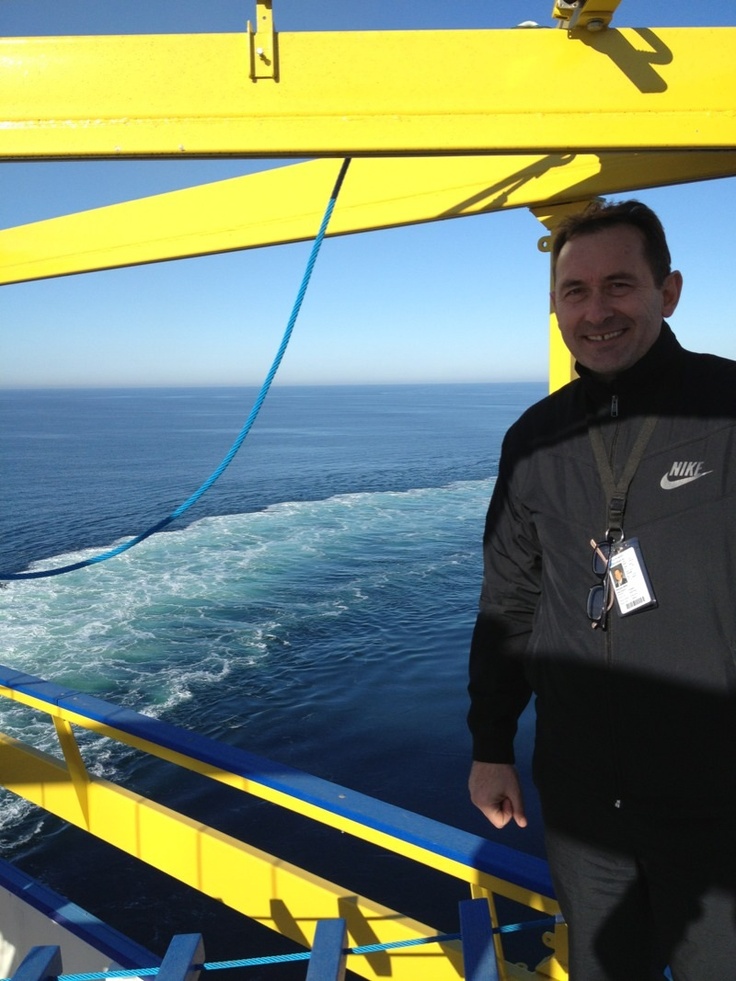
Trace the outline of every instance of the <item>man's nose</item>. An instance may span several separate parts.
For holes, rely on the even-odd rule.
[[[586,320],[594,324],[601,323],[605,321],[612,315],[613,311],[611,300],[606,291],[602,289],[591,289],[588,295],[586,305]]]

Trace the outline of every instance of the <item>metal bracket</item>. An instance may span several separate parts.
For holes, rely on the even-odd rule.
[[[572,0],[568,2],[564,0],[556,0],[552,16],[560,22],[558,26],[565,28],[570,31],[585,29],[592,33],[604,30],[608,27],[612,19],[613,15],[621,0]]]
[[[544,933],[542,940],[544,944],[555,952],[536,966],[536,973],[543,978],[553,981],[562,981],[568,977],[569,962],[568,945],[568,929],[560,915],[556,920],[554,931]]]
[[[250,55],[250,78],[254,81],[261,79],[277,79],[277,44],[273,21],[272,6],[272,0],[256,0],[256,24],[255,31],[249,20],[247,26]]]

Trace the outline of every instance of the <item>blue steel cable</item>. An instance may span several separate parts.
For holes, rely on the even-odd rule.
[[[0,581],[37,579],[64,574],[105,561],[127,551],[163,529],[190,509],[210,488],[219,478],[232,461],[253,426],[285,353],[309,283],[315,263],[329,224],[350,161],[347,157],[343,162],[332,192],[321,224],[311,250],[304,275],[279,348],[248,417],[236,439],[218,467],[189,498],[166,517],[135,537],[101,554],[60,567],[42,570],[13,573],[0,572]]]

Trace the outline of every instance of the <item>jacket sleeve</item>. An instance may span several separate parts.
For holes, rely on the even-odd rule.
[[[519,718],[531,697],[531,689],[526,679],[523,659],[529,640],[540,591],[541,550],[532,518],[515,487],[519,482],[518,470],[509,451],[510,433],[504,442],[498,477],[488,510],[483,543],[484,573],[479,612],[471,642],[469,673],[470,708],[468,722],[473,740],[473,759],[481,762],[514,763],[513,743]]]

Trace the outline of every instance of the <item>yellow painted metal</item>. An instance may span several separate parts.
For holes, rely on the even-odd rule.
[[[17,794],[230,907],[308,947],[312,943],[317,920],[344,915],[352,945],[377,944],[436,936],[436,930],[193,820],[152,801],[98,778],[90,778],[87,791],[88,809],[82,809],[68,769],[58,760],[0,733],[0,784]],[[455,981],[461,971],[461,955],[457,943],[396,950],[390,954],[391,978],[408,981],[432,978]],[[350,955],[349,968],[367,978],[383,978],[390,957],[383,955]]]
[[[0,285],[87,271],[305,240],[315,236],[339,167],[337,161],[324,159],[293,165],[0,231]],[[511,208],[531,207],[542,222],[565,202],[658,185],[736,175],[736,150],[730,151],[592,155],[500,156],[397,158],[360,158],[353,160],[327,233],[331,236],[480,214]]]
[[[53,721],[65,759],[72,785],[75,791],[83,814],[86,820],[89,821],[89,799],[88,794],[90,779],[70,723],[64,719],[54,716]]]
[[[537,966],[537,972],[543,976],[549,978],[553,981],[565,981],[568,977],[569,964],[568,947],[568,928],[566,923],[561,922],[556,924],[554,930],[544,934],[543,941],[554,952]]]
[[[249,38],[244,34],[5,38],[0,43],[3,85],[0,91],[0,158],[236,154],[250,157],[504,152],[557,153],[617,150],[728,148],[736,144],[736,27],[714,28],[608,29],[599,33],[534,30],[423,31],[279,33],[278,38],[278,81],[250,79]]]
[[[273,21],[272,0],[256,0],[256,23],[255,30],[249,21],[247,27],[249,42],[250,66],[250,76],[252,80],[265,79],[276,79],[278,71],[277,58],[277,44]]]
[[[578,376],[574,367],[574,359],[562,340],[555,314],[550,311],[549,328],[549,353],[548,390],[551,392],[555,391]]]

